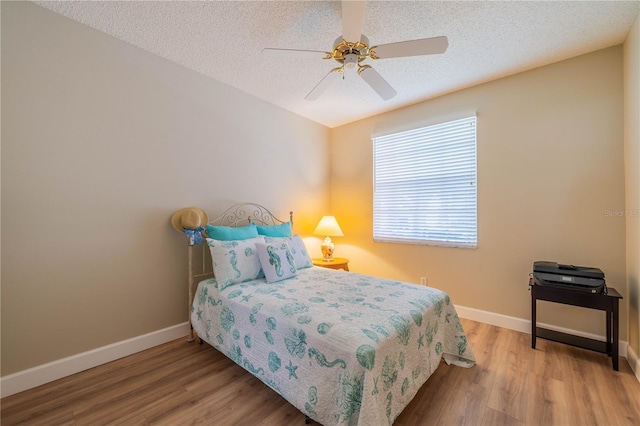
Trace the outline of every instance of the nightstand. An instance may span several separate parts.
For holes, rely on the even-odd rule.
[[[333,258],[333,261],[325,261],[321,258],[312,258],[313,265],[333,269],[342,269],[346,271],[349,271],[348,265],[349,261],[347,258],[339,258],[335,257],[337,258]]]

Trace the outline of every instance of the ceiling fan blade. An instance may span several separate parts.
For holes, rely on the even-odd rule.
[[[375,56],[379,59],[384,59],[388,58],[414,56],[436,54],[444,53],[448,46],[448,40],[446,36],[442,36],[438,37],[428,38],[386,44],[374,47]]]
[[[361,33],[365,7],[365,1],[342,1],[342,38],[349,42],[355,43],[361,41]]]
[[[388,100],[394,97],[397,93],[385,79],[375,70],[369,66],[363,66],[358,72],[361,77],[374,89],[383,100]]]
[[[332,70],[311,90],[305,97],[305,99],[310,101],[318,99],[321,94],[329,87],[335,82],[340,79],[342,75],[341,68],[337,68]]]
[[[265,48],[261,51],[265,54],[276,57],[305,57],[318,59],[319,58],[323,59],[324,58],[331,58],[331,53],[323,51],[307,50],[291,49],[269,48]]]

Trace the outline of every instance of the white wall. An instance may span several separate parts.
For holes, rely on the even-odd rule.
[[[185,238],[171,228],[169,220],[174,210],[194,204],[215,215],[238,200],[262,203],[283,219],[294,209],[297,232],[311,233],[319,212],[328,208],[328,129],[28,2],[2,2],[2,315],[2,376],[187,321],[186,252]]]

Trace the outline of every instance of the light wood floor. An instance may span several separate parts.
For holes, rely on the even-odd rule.
[[[463,319],[464,327],[477,358],[477,365],[470,369],[441,365],[397,420],[395,425],[549,425],[640,425],[640,385],[624,358],[620,358],[620,372],[613,371],[610,358],[605,355],[539,339],[536,351],[530,348],[530,335]],[[1,425],[183,425],[187,424],[220,425],[304,425],[304,416],[265,385],[211,347],[178,340],[1,400]]]

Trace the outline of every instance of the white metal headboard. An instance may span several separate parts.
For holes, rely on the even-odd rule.
[[[232,206],[219,216],[208,223],[214,226],[225,226],[234,227],[245,226],[254,223],[258,225],[278,225],[286,222],[277,218],[267,209],[259,204],[251,203],[239,203]],[[214,276],[209,254],[206,244],[202,244],[201,257],[200,264],[197,272],[194,268],[193,261],[193,244],[188,244],[188,302],[189,324],[190,322],[191,310],[194,294],[194,283]],[[188,342],[194,341],[193,330],[191,326]],[[289,211],[289,220],[293,226],[293,211]],[[203,237],[207,237],[206,230],[203,233]]]
[[[237,227],[235,226],[244,226],[250,223],[255,223],[259,225],[276,225],[286,222],[277,218],[267,209],[260,205],[252,203],[239,203],[226,210],[223,214],[209,222],[212,225]],[[289,220],[293,223],[293,213],[291,210],[289,213]]]

